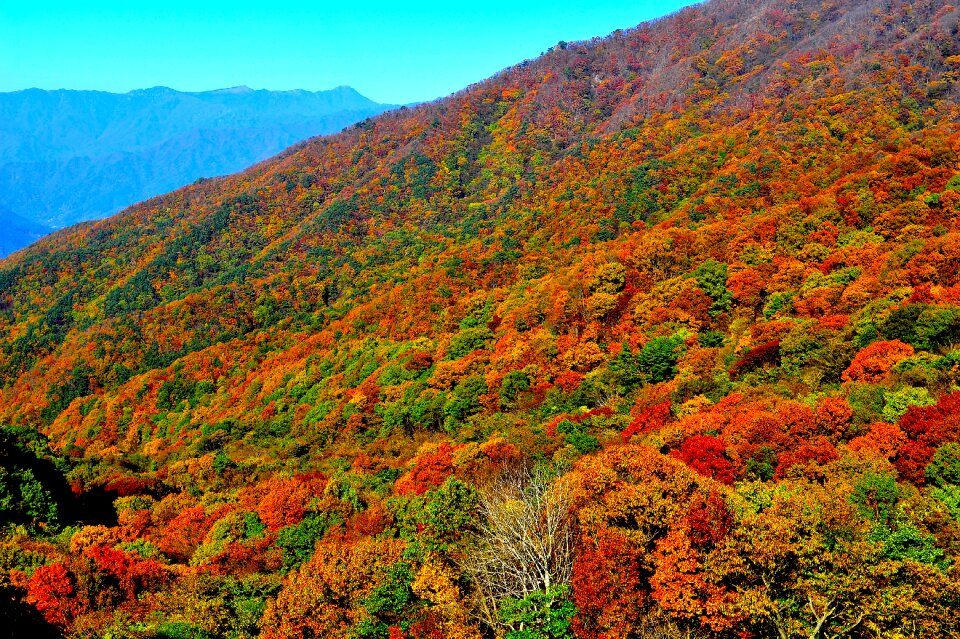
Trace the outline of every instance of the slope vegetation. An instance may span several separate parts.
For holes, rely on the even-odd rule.
[[[310,140],[242,173],[190,186],[38,244],[0,264],[0,415],[11,428],[43,432],[75,492],[115,494],[116,525],[63,515],[11,523],[1,558],[11,586],[49,622],[76,636],[387,637],[951,637],[960,631],[960,179],[960,10],[938,2],[712,2],[592,42],[566,43],[442,101],[380,115],[332,137]]]

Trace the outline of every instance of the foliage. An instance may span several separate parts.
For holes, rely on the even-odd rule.
[[[942,2],[711,1],[602,39],[564,44],[448,98],[387,113],[333,136],[308,141],[243,173],[194,184],[98,223],[69,229],[0,262],[0,513],[0,595],[69,636],[353,637],[478,639],[485,636],[670,637],[948,637],[957,636],[960,406],[957,310],[960,306],[959,12]]]

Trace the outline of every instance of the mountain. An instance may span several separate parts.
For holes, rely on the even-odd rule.
[[[960,10],[943,2],[715,0],[590,42],[564,43],[443,100],[386,113],[327,137],[311,139],[239,174],[203,181],[134,206],[112,218],[62,231],[0,262],[0,415],[15,440],[61,472],[78,500],[89,495],[99,514],[54,509],[58,485],[17,470],[0,502],[7,531],[0,559],[13,593],[71,636],[452,637],[952,637],[960,631],[960,155]]]
[[[102,218],[140,200],[156,195],[199,179],[238,171],[310,136],[330,133],[393,107],[372,102],[347,86],[322,92],[252,90],[246,87],[196,93],[178,92],[164,86],[122,94],[93,91],[45,91],[36,89],[0,94],[0,201],[15,213],[49,226],[60,227],[91,219]]]
[[[0,256],[4,256],[35,241],[53,230],[23,218],[0,206],[0,246]]]

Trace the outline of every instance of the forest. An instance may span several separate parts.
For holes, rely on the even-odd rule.
[[[711,0],[659,20],[584,42],[563,43],[448,98],[379,115],[336,135],[311,139],[237,175],[203,181],[132,207],[113,218],[63,230],[0,263],[0,620],[35,637],[108,638],[573,639],[956,638],[960,631],[960,9],[937,0]]]

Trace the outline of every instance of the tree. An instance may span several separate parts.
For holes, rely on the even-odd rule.
[[[546,619],[555,617],[554,605],[568,611],[560,601],[565,598],[572,571],[576,535],[572,510],[573,494],[571,478],[539,464],[531,468],[523,467],[509,469],[480,493],[481,522],[473,546],[465,555],[463,566],[472,579],[476,590],[476,603],[485,622],[491,627],[516,632],[523,630],[531,617]]]
[[[678,451],[672,451],[672,456],[676,457],[701,474],[726,484],[732,484],[735,476],[733,464],[724,455],[724,443],[719,438],[707,435],[697,435],[686,440]]]
[[[656,337],[646,344],[636,358],[638,368],[644,375],[646,380],[652,383],[657,383],[673,379],[677,373],[676,365],[683,343],[679,337]]]
[[[842,380],[847,381],[858,381],[870,383],[883,382],[896,364],[914,354],[914,348],[908,344],[895,340],[874,342],[858,352],[849,366],[842,374]]]

